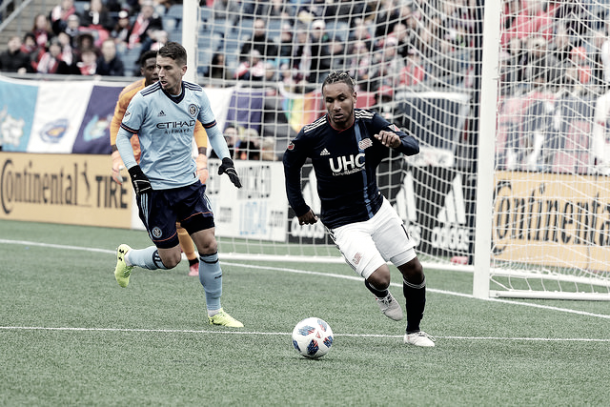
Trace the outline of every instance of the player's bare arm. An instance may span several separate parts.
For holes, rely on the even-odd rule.
[[[392,148],[397,148],[401,146],[401,141],[399,135],[391,131],[381,130],[379,134],[375,134],[374,137],[381,142],[384,146]]]

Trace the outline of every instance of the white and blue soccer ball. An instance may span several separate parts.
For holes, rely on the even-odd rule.
[[[297,323],[292,333],[292,338],[294,347],[303,357],[315,359],[319,358],[327,354],[331,347],[333,342],[333,333],[331,328],[327,322],[319,318],[313,317],[309,317]]]

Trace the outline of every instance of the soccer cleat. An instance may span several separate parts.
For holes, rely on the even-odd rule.
[[[388,290],[388,295],[383,298],[375,298],[380,308],[382,313],[387,316],[387,317],[396,321],[402,320],[403,316],[403,312],[401,306],[392,295]]]
[[[210,325],[219,325],[223,326],[239,328],[240,327],[244,327],[244,325],[240,322],[235,319],[228,314],[221,308],[217,314],[209,318]]]
[[[191,276],[199,276],[199,264],[197,263],[190,266],[189,269],[190,270],[188,275]]]
[[[129,284],[129,280],[131,272],[132,272],[133,266],[127,266],[125,260],[125,256],[130,249],[131,251],[131,247],[125,244],[121,244],[117,250],[117,262],[116,267],[114,272],[115,278],[117,282],[121,287],[125,288]]]
[[[424,332],[420,331],[410,334],[404,334],[404,343],[416,346],[425,347],[435,347],[434,339]]]

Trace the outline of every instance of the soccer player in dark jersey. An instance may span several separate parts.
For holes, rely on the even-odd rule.
[[[376,169],[382,159],[389,155],[390,148],[407,155],[413,155],[419,152],[418,142],[376,113],[356,108],[356,94],[352,78],[344,72],[330,74],[323,83],[322,92],[327,110],[326,115],[303,127],[297,136],[289,145],[283,159],[288,199],[302,226],[317,223],[318,218],[304,200],[301,188],[301,170],[307,159],[311,159],[318,184],[317,189],[321,204],[321,218],[348,264],[364,278],[365,285],[375,296],[382,312],[392,320],[401,320],[403,316],[402,307],[389,291],[391,274],[386,261],[391,261],[403,274],[403,291],[406,301],[407,325],[403,343],[431,348],[435,342],[419,328],[425,306],[426,283],[422,266],[415,253],[414,246],[401,220],[386,198],[381,194],[376,183]]]
[[[176,227],[176,221],[188,231],[197,247],[199,255],[199,278],[205,293],[209,324],[231,327],[243,327],[242,323],[225,312],[221,306],[222,282],[222,272],[218,258],[214,219],[209,200],[205,197],[206,186],[200,182],[196,163],[191,154],[194,132],[198,120],[206,130],[210,143],[222,161],[217,175],[226,174],[235,187],[241,188],[241,182],[230,157],[227,144],[218,126],[207,95],[199,85],[182,80],[187,68],[187,52],[179,43],[168,42],[158,52],[156,59],[159,81],[141,90],[132,98],[124,115],[116,139],[116,146],[123,162],[131,177],[141,218],[154,245],[144,249],[133,249],[125,243],[118,246],[115,278],[120,287],[127,287],[134,266],[151,270],[171,269],[181,261],[181,252]],[[136,133],[139,138],[141,153],[137,163],[130,140]]]

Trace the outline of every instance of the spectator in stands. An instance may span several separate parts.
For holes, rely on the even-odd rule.
[[[523,2],[522,7],[517,5],[518,14],[513,18],[506,21],[507,24],[511,24],[502,32],[501,43],[504,45],[512,38],[516,36],[522,40],[524,40],[532,36],[539,36],[548,41],[552,37],[553,27],[551,16],[557,3],[553,2],[551,10],[546,2],[538,1]]]
[[[262,58],[266,60],[269,59],[274,59],[278,57],[278,48],[274,41],[267,36],[267,31],[265,19],[258,18],[253,21],[253,35],[243,43],[240,52],[240,59],[242,62],[248,59],[251,50],[257,50]]]
[[[551,53],[547,52],[547,41],[540,36],[529,39],[528,50],[529,54],[527,64],[525,67],[524,77],[525,81],[530,83],[537,87],[549,85],[555,86],[559,84],[561,78],[562,66],[559,60]]]
[[[67,22],[66,28],[63,32],[67,34],[70,38],[70,43],[73,49],[77,46],[77,39],[80,32],[81,25],[80,22],[80,18],[77,14],[73,14],[68,17]]]
[[[97,48],[94,43],[94,38],[92,34],[87,32],[83,32],[77,37],[76,41],[77,45],[74,50],[75,58],[80,61],[82,53],[88,50],[92,50],[99,56],[98,52],[99,52]]]
[[[111,32],[111,36],[115,41],[117,45],[117,49],[119,53],[123,53],[127,50],[128,46],[129,36],[132,29],[131,23],[128,11],[122,9],[118,14],[118,20],[116,24]]]
[[[117,54],[116,42],[110,37],[103,42],[101,50],[102,56],[97,59],[95,72],[97,75],[112,76],[124,76],[124,64]]]
[[[564,84],[565,84],[572,88],[572,93],[581,94],[584,92],[584,87],[590,83],[592,72],[591,66],[588,65],[586,49],[583,47],[575,47],[571,52],[569,61],[567,61]]]
[[[62,61],[66,62],[66,64],[70,66],[75,63],[75,57],[72,45],[71,44],[71,39],[69,35],[64,32],[60,32],[57,37],[57,38],[60,43],[62,47],[62,52],[61,57]]]
[[[0,54],[0,72],[7,72],[23,74],[29,72],[33,72],[29,55],[21,50],[22,42],[19,36],[14,35],[10,37],[7,45],[8,49]]]
[[[348,27],[353,28],[355,24],[355,20],[361,16],[362,16],[366,6],[365,2],[356,2],[352,0],[340,0],[336,5],[336,10],[335,14],[336,18],[336,21],[346,23]]]
[[[81,25],[94,34],[96,46],[100,47],[104,40],[109,37],[111,31],[114,27],[115,22],[101,0],[90,0],[89,9],[82,17]]]
[[[37,61],[33,63],[33,66],[38,73],[51,74],[69,74],[74,73],[70,65],[61,59],[62,49],[61,44],[57,38],[53,38],[49,43],[48,50],[42,53]]]
[[[92,49],[87,49],[82,51],[81,56],[81,60],[76,64],[81,74],[81,75],[88,76],[95,75],[97,68],[97,56],[96,52]]]
[[[384,85],[394,88],[398,86],[401,80],[401,75],[405,67],[404,60],[397,52],[398,40],[392,36],[386,36],[383,43],[379,44],[381,48],[381,52],[377,56],[374,62],[374,72],[372,73],[371,86],[371,91],[375,91]]]
[[[556,7],[553,14],[554,16],[554,20],[563,22],[565,26],[568,35],[571,39],[574,45],[578,47],[583,45],[583,39],[591,37],[591,32],[592,27],[591,18],[591,14],[587,2],[580,0],[564,0],[564,1],[553,3]]]
[[[294,37],[293,29],[291,25],[287,23],[282,25],[280,34],[279,53],[280,65],[289,64],[293,53],[293,49],[294,45],[293,43]]]
[[[44,48],[46,51],[46,47],[49,41],[54,37],[49,20],[47,16],[43,14],[38,14],[35,18],[33,27],[31,31],[35,38],[38,48]]]
[[[414,86],[419,84],[425,79],[426,73],[419,50],[413,47],[412,46],[408,53],[405,65],[402,69],[400,75],[400,85],[405,86]]]
[[[557,26],[557,29],[552,41],[549,45],[549,49],[553,54],[561,63],[565,63],[569,60],[571,51],[574,48],[571,42],[567,31],[564,25],[562,24]]]
[[[509,41],[507,49],[500,59],[500,67],[501,91],[503,95],[516,94],[520,89],[523,83],[524,77],[524,68],[527,63],[528,54],[524,48],[522,40],[517,37],[513,37]]]
[[[264,80],[265,74],[265,62],[262,58],[260,54],[257,49],[252,49],[249,54],[249,58],[245,61],[241,62],[236,71],[234,75],[235,79],[242,80],[256,81],[260,81]]]
[[[374,40],[374,39],[365,20],[361,19],[356,19],[354,28],[350,30],[350,33],[348,38],[351,43],[358,41],[361,41],[365,43],[367,50],[371,50]]]
[[[34,71],[31,63],[36,60],[38,56],[39,50],[34,34],[29,32],[24,35],[23,42],[21,46],[21,52],[29,56],[30,64],[29,70]]]
[[[604,79],[604,64],[602,56],[602,49],[606,40],[606,34],[602,31],[596,31],[593,37],[593,41],[591,53],[592,53],[592,59],[591,63],[592,67],[592,84],[597,87],[596,91],[600,92],[605,89],[607,84]]]
[[[371,56],[365,41],[360,40],[353,43],[351,51],[347,54],[352,57],[348,60],[348,72],[350,77],[352,77],[355,83],[357,91],[369,91],[369,77],[372,66]]]
[[[217,52],[213,54],[207,73],[204,76],[211,79],[216,79],[222,81],[220,86],[225,86],[224,81],[233,79],[233,74],[232,76],[229,69],[226,65],[226,61],[225,54],[221,52]]]
[[[281,19],[285,21],[291,25],[294,25],[295,21],[295,10],[294,6],[283,0],[270,0],[270,3],[266,15],[269,18]]]
[[[56,35],[65,30],[69,16],[74,15],[74,14],[78,15],[73,0],[60,0],[60,3],[54,7],[51,11],[49,17],[50,22],[52,31]]]
[[[295,13],[298,20],[303,23],[309,23],[315,20],[324,20],[326,12],[327,6],[327,2],[324,0],[307,0],[305,1],[301,1],[297,4]]]
[[[320,19],[312,22],[311,31],[309,38],[309,59],[308,74],[306,78],[309,83],[314,83],[321,82],[325,79],[329,72],[331,64],[329,45],[329,37],[326,31],[326,25],[324,21]]]
[[[149,30],[161,30],[163,27],[162,20],[155,12],[152,2],[147,0],[141,5],[141,9],[137,16],[135,21],[129,34],[128,44],[128,48],[132,49],[138,45],[142,45],[146,43],[150,47],[150,43],[154,42],[149,36]]]
[[[258,131],[252,128],[246,128],[244,132],[237,145],[235,150],[236,158],[240,160],[250,160],[259,161],[261,157],[261,149],[262,139],[259,134]]]
[[[392,87],[386,85],[382,85],[374,94],[375,102],[375,106],[370,109],[375,111],[381,115],[385,119],[393,123],[395,119],[394,114],[394,108],[393,104],[394,98],[394,91]]]
[[[212,5],[213,15],[215,25],[220,23],[220,21],[225,21],[230,22],[231,26],[235,26],[241,15],[241,8],[239,0],[215,0]]]
[[[336,37],[331,38],[328,46],[330,61],[330,71],[345,71],[347,63],[345,56],[345,46],[344,42],[338,36],[334,36]]]
[[[261,152],[261,159],[264,161],[278,161],[278,157],[276,153],[276,141],[272,136],[262,137]]]

